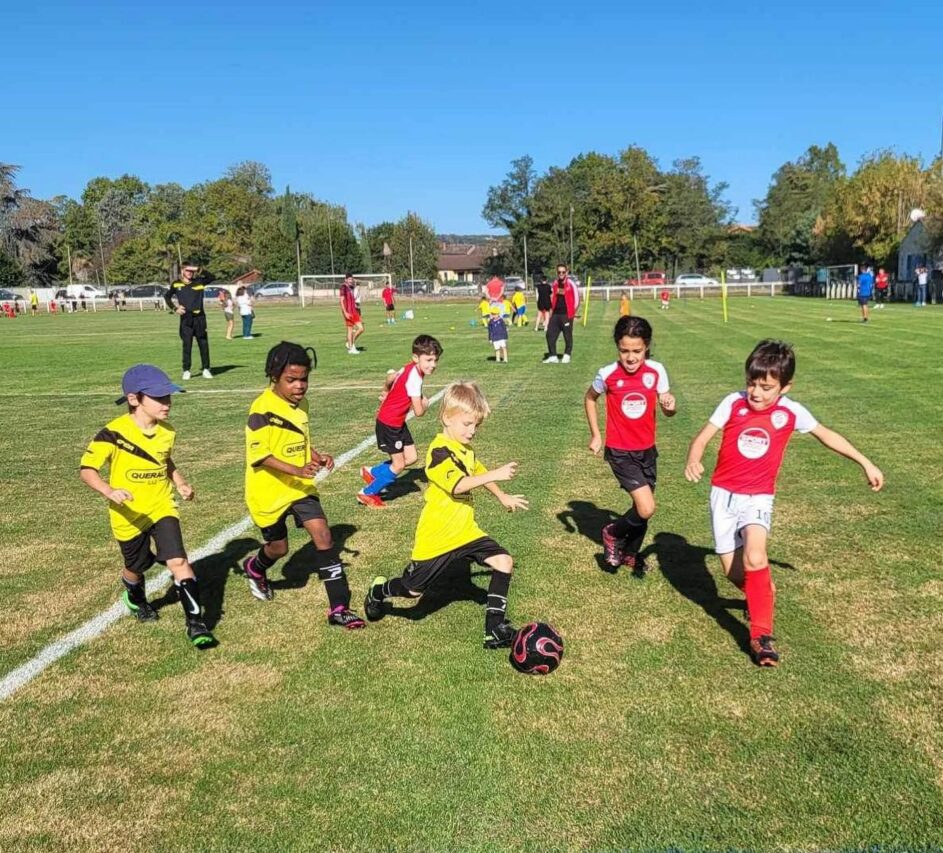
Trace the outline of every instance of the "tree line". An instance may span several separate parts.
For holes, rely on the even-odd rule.
[[[943,247],[943,158],[924,166],[919,158],[882,149],[863,158],[852,172],[847,169],[833,143],[810,148],[775,171],[764,198],[755,201],[756,228],[734,228],[736,212],[725,197],[727,183],[710,181],[697,157],[677,160],[666,170],[644,149],[633,145],[615,155],[590,152],[538,175],[530,155],[515,159],[503,181],[487,189],[482,215],[486,223],[509,234],[504,251],[489,260],[489,273],[521,273],[526,253],[529,271],[551,271],[557,262],[573,260],[577,269],[618,277],[633,275],[637,264],[643,269],[715,271],[724,268],[871,262],[892,269],[913,209],[925,209],[930,248]],[[349,221],[345,207],[290,188],[276,194],[266,165],[248,160],[227,168],[221,177],[185,188],[176,182],[152,185],[133,175],[92,178],[78,198],[36,199],[17,184],[18,166],[0,163],[0,285],[42,284],[69,279],[105,283],[172,280],[182,259],[202,265],[209,278],[229,280],[256,267],[269,280],[295,279],[299,265],[303,274],[388,271],[395,279],[435,277],[438,248],[434,227],[415,213],[369,227]]]

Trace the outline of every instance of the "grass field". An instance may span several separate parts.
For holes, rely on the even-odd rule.
[[[618,307],[593,302],[588,328],[578,329],[572,365],[541,365],[544,336],[513,329],[509,365],[493,364],[482,330],[468,325],[473,305],[419,306],[416,322],[384,326],[380,308],[368,307],[363,356],[346,356],[337,310],[262,307],[256,341],[223,341],[221,317],[211,317],[214,381],[195,379],[174,403],[178,464],[197,489],[197,502],[182,507],[184,537],[193,551],[243,516],[243,426],[249,402],[263,386],[264,352],[283,338],[317,346],[319,362],[310,393],[314,445],[337,456],[372,434],[378,387],[387,369],[405,363],[411,338],[422,330],[438,335],[446,350],[430,390],[462,376],[478,379],[495,409],[475,444],[486,465],[518,460],[521,472],[508,489],[529,496],[531,511],[507,515],[486,492],[475,498],[480,524],[516,556],[509,611],[514,621],[550,620],[566,638],[566,660],[549,678],[518,676],[502,654],[480,649],[484,577],[465,578],[359,633],[328,630],[322,585],[310,575],[311,547],[293,531],[293,554],[274,570],[276,601],[256,602],[233,568],[256,544],[254,527],[196,565],[220,646],[201,655],[187,644],[178,605],[168,604],[156,624],[122,620],[0,703],[0,850],[746,850],[936,849],[943,845],[943,578],[940,573],[941,312],[893,305],[861,328],[853,303],[763,298],[734,300],[726,327],[717,302],[674,302],[667,314],[637,303],[655,327],[654,357],[666,364],[681,411],[659,427],[659,504],[648,539],[652,571],[645,579],[600,570],[599,529],[627,504],[604,462],[590,455],[581,399],[597,368],[615,358],[610,332]],[[78,459],[89,437],[115,414],[121,372],[135,361],[153,361],[178,376],[176,321],[165,314],[104,314],[4,320],[0,329],[0,454],[0,674],[7,673],[112,604],[118,595],[118,551],[110,538],[104,502],[78,482]],[[797,346],[799,364],[793,396],[873,458],[888,478],[884,492],[870,493],[858,468],[807,437],[794,438],[780,480],[771,552],[778,591],[777,634],[784,664],[776,671],[760,671],[748,661],[742,596],[725,581],[711,552],[706,481],[692,486],[681,475],[688,442],[725,393],[740,387],[743,359],[764,336],[785,337]],[[405,564],[421,503],[422,475],[405,477],[384,513],[355,504],[359,464],[380,459],[372,448],[324,481],[322,499],[348,567],[357,610],[374,574],[397,574]],[[438,425],[431,415],[412,425],[421,453]]]

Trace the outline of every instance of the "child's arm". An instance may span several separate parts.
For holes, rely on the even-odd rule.
[[[110,501],[118,505],[133,499],[133,495],[128,491],[124,489],[114,489],[106,482],[105,482],[97,469],[87,467],[83,467],[80,472],[80,478],[85,484],[103,496]]]
[[[496,483],[493,482],[484,484],[484,488],[493,494],[506,509],[512,512],[517,509],[521,509],[525,510],[529,508],[529,501],[522,495],[510,495],[505,493]]]
[[[691,443],[684,472],[685,478],[691,482],[699,482],[704,472],[704,467],[701,461],[706,446],[719,430],[713,423],[708,422],[695,437]]]
[[[658,399],[661,410],[664,415],[670,417],[675,415],[677,411],[675,397],[669,392],[664,392],[659,395]]]
[[[595,455],[599,454],[602,448],[603,444],[602,438],[599,429],[596,402],[600,395],[591,385],[584,397],[584,408],[590,431],[591,437],[589,448]]]
[[[313,460],[303,467],[296,466],[282,461],[270,455],[258,462],[257,465],[271,470],[297,477],[304,478],[312,478],[320,467],[319,463]]]
[[[330,471],[334,470],[335,463],[333,457],[328,454],[320,454],[317,450],[312,447],[311,450],[311,464],[317,464],[318,468],[315,470],[318,470],[322,467]]]
[[[510,462],[503,466],[477,475],[464,476],[456,485],[453,490],[453,494],[457,495],[466,493],[477,487],[484,487],[495,496],[504,507],[510,511],[517,509],[527,509],[529,505],[528,501],[521,495],[508,495],[498,486],[496,482],[509,481],[515,476],[518,463]]]
[[[858,463],[862,468],[872,490],[877,492],[882,488],[884,480],[883,473],[851,444],[848,440],[838,433],[819,423],[811,432],[823,445],[837,453]]]
[[[427,398],[423,397],[410,397],[413,412],[416,417],[420,417],[425,414],[429,407],[429,402]]]
[[[169,457],[167,461],[168,473],[183,501],[191,501],[194,497],[194,489],[186,480],[174,463]]]

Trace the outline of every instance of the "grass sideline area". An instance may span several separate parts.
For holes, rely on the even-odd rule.
[[[244,421],[250,401],[264,386],[264,353],[282,338],[317,347],[319,363],[309,390],[314,446],[337,456],[370,435],[384,373],[408,360],[410,339],[422,331],[439,336],[446,352],[426,394],[457,378],[477,378],[495,410],[474,442],[484,464],[521,463],[509,490],[529,496],[531,511],[507,515],[485,491],[475,497],[479,522],[516,558],[508,613],[514,621],[549,620],[566,638],[566,659],[551,677],[521,677],[502,654],[480,649],[484,576],[465,578],[359,633],[327,629],[323,588],[311,571],[311,545],[292,531],[292,554],[273,571],[275,602],[256,602],[233,567],[257,545],[255,527],[195,565],[221,646],[201,655],[187,644],[178,605],[168,605],[154,625],[122,619],[99,638],[56,663],[0,706],[0,850],[25,850],[772,850],[938,849],[943,843],[943,579],[940,575],[940,312],[892,305],[862,327],[854,304],[783,298],[732,299],[726,327],[717,301],[675,300],[667,313],[643,301],[635,306],[655,327],[653,357],[667,365],[680,414],[659,424],[659,507],[650,530],[646,579],[601,570],[599,529],[627,504],[605,462],[590,455],[581,399],[596,370],[616,357],[610,334],[619,304],[592,302],[588,328],[576,328],[573,364],[542,365],[543,335],[512,328],[508,365],[496,364],[472,304],[420,304],[416,320],[387,327],[380,309],[367,307],[362,356],[347,356],[337,308],[261,307],[254,341],[224,341],[222,316],[211,314],[212,381],[194,378],[174,401],[175,461],[196,489],[196,503],[182,505],[183,536],[191,552],[243,517]],[[167,314],[100,314],[22,318],[2,324],[0,530],[0,672],[5,674],[112,604],[119,594],[119,554],[109,534],[105,504],[78,480],[78,460],[88,439],[115,414],[121,372],[134,361],[152,361],[179,377],[177,322]],[[687,444],[725,393],[742,386],[742,363],[757,340],[784,337],[798,348],[794,397],[872,458],[888,479],[883,493],[870,493],[859,468],[803,436],[793,438],[780,479],[770,551],[778,591],[776,631],[784,664],[776,671],[759,671],[744,653],[746,612],[713,556],[707,510],[708,481],[691,485],[682,476]],[[374,574],[396,575],[406,563],[421,502],[422,474],[403,477],[386,512],[357,505],[358,466],[381,458],[373,447],[323,483],[322,500],[348,568],[357,610]],[[438,424],[432,413],[411,425],[422,455]]]

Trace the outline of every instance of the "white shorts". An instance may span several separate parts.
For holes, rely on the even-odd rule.
[[[744,546],[742,531],[744,527],[754,524],[762,526],[769,532],[771,528],[774,496],[768,494],[750,495],[734,493],[713,485],[710,495],[710,506],[712,527],[716,553],[721,554],[731,553]]]
[[[493,344],[495,351],[507,348],[507,339],[504,340],[499,340],[493,341]]]

